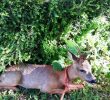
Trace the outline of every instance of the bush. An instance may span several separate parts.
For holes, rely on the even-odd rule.
[[[99,88],[95,89],[91,89],[87,87],[84,90],[75,92],[64,97],[68,98],[69,95],[72,100],[74,98],[88,100],[88,98],[92,100],[107,99],[110,91],[109,89],[110,85],[110,0],[13,0],[1,0],[0,5],[0,71],[5,70],[5,67],[12,64],[21,63],[25,63],[48,64],[54,64],[55,69],[61,70],[61,65],[64,67],[71,63],[67,56],[67,49],[72,50],[78,56],[79,52],[78,47],[82,53],[86,53],[88,58],[90,62],[93,67],[93,72],[97,77],[98,83],[100,83],[102,87],[101,92]],[[17,92],[15,93],[11,91],[0,93],[0,98],[4,99],[13,98],[18,98],[18,95],[21,99],[24,94],[24,98],[33,99],[42,98],[44,99],[48,97],[56,99],[59,99],[58,96],[54,95],[47,96],[46,94],[41,94],[37,91],[35,92],[31,90],[29,91],[27,96],[27,91],[21,89],[24,93]]]
[[[103,1],[103,0],[98,1],[96,0],[51,0],[48,2],[43,2],[43,0],[40,2],[36,0],[14,0],[16,1],[10,0],[11,1],[6,0],[2,0],[0,4],[0,24],[1,28],[0,29],[0,71],[4,70],[6,65],[14,64],[22,62],[44,64],[50,64],[55,60],[63,59],[64,63],[68,61],[67,56],[67,51],[65,43],[66,40],[73,40],[79,45],[81,45],[81,49],[88,54],[93,66],[99,66],[98,60],[104,59],[105,62],[110,60],[110,51],[109,53],[110,47],[109,34],[110,26],[109,19],[110,19],[109,15],[110,1],[108,0]],[[101,66],[105,64],[100,63],[100,67]],[[95,67],[95,71],[99,68]],[[107,72],[108,73],[109,72],[109,68]]]

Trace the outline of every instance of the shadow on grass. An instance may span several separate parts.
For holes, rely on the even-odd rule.
[[[55,94],[51,95],[50,95],[46,93],[42,93],[38,90],[32,89],[28,89],[22,88],[20,87],[17,91],[7,90],[1,90],[0,93],[0,100],[58,100],[60,99],[60,95]],[[110,100],[109,97],[110,99],[110,93],[107,93],[100,90],[86,87],[86,88],[82,90],[74,91],[71,92],[66,94],[64,98],[64,100]]]

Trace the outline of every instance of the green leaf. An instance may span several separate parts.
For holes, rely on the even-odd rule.
[[[76,42],[72,40],[67,40],[65,41],[67,46],[68,51],[69,51],[74,54],[77,55],[79,54],[79,48]]]
[[[63,68],[60,62],[58,61],[53,61],[52,64],[54,70],[58,71],[62,71],[63,69]]]

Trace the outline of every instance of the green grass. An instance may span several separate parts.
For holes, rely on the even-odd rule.
[[[20,89],[16,91],[8,90],[2,90],[0,93],[0,100],[58,100],[60,99],[60,95],[55,95],[57,94],[51,95],[50,95],[46,93],[42,93],[38,90],[34,90],[21,88]],[[94,89],[89,87],[87,87],[82,90],[74,91],[66,94],[64,98],[64,100],[110,100],[110,91],[106,92],[108,91],[103,91],[103,89],[96,89],[98,88]],[[110,88],[109,86],[108,88]]]

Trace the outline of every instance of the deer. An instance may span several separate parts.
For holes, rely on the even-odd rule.
[[[92,73],[92,68],[89,62],[84,55],[80,55],[80,57],[78,57],[71,53],[73,61],[74,61],[73,63],[65,68],[61,71],[57,71],[53,69],[52,65],[46,65],[28,64],[18,64],[8,67],[2,75],[1,73],[0,80],[0,89],[4,88],[7,89],[14,89],[18,86],[20,86],[29,89],[40,89],[41,92],[45,92],[51,94],[60,94],[61,96],[60,100],[63,100],[65,93],[70,92],[70,91],[84,88],[84,84],[83,83],[79,84],[73,84],[72,81],[77,78],[79,77],[82,80],[92,84],[95,83],[96,83],[96,79],[94,75]]]

